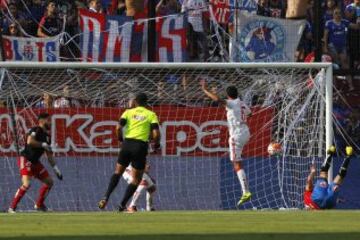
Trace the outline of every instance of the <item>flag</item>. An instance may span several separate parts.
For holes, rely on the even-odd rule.
[[[52,37],[48,38],[31,38],[17,37],[3,36],[3,45],[5,60],[8,61],[23,61],[46,62],[53,62],[60,61],[59,38],[59,36]]]
[[[238,30],[234,39],[235,39],[232,50],[232,60],[238,62],[276,62],[295,61],[295,52],[300,40],[305,24],[305,20],[287,20],[276,18],[265,17],[254,15],[249,15],[239,14],[239,23]]]
[[[135,22],[132,17],[122,16],[111,16],[92,12],[82,9],[79,10],[81,35],[80,40],[80,45],[83,61],[90,62],[147,62],[147,53],[148,19],[137,19]],[[157,39],[154,44],[158,46],[158,51],[157,55],[159,61],[180,62],[186,60],[186,32],[185,15],[178,15],[165,18],[158,22],[159,28],[157,28]]]
[[[231,8],[230,10],[230,0],[210,0],[211,8],[210,8],[212,11],[215,18],[218,23],[223,24],[227,24],[229,21]]]
[[[173,15],[168,17],[157,22],[158,26],[157,31],[158,56],[157,58],[159,62],[182,62],[186,61],[186,18],[182,15]]]

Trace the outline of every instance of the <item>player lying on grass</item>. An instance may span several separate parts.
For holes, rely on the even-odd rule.
[[[235,86],[230,86],[226,88],[227,100],[222,99],[216,94],[211,92],[207,89],[207,85],[205,80],[201,80],[200,84],[203,91],[207,96],[218,103],[226,108],[228,125],[229,131],[229,143],[230,159],[233,164],[234,168],[239,180],[242,190],[242,196],[238,202],[238,206],[250,200],[251,198],[251,193],[249,189],[248,183],[245,172],[242,165],[242,157],[241,159],[242,150],[249,140],[250,136],[250,132],[247,123],[247,117],[251,116],[251,111],[249,107],[242,101],[239,99],[238,92]]]
[[[127,168],[131,163],[132,169],[132,181],[127,188],[118,209],[120,211],[126,210],[126,205],[137,189],[142,179],[146,163],[146,159],[148,152],[149,139],[152,139],[154,145],[153,148],[156,151],[160,146],[160,135],[158,118],[156,114],[146,108],[147,104],[147,96],[143,93],[139,93],[134,100],[134,106],[130,105],[131,109],[126,110],[122,115],[117,126],[117,131],[116,131],[120,144],[122,147],[116,164],[115,171],[111,178],[106,192],[103,198],[99,201],[98,206],[100,209],[104,209],[111,194],[118,184],[119,180]],[[125,138],[123,138],[123,129],[125,129],[124,134]]]
[[[38,117],[38,125],[30,129],[26,136],[26,142],[25,147],[18,159],[18,164],[22,182],[22,186],[17,191],[8,210],[9,213],[15,213],[18,204],[30,187],[31,182],[33,178],[40,180],[43,184],[39,192],[39,196],[34,207],[36,210],[43,211],[47,211],[47,207],[45,206],[44,202],[49,192],[53,185],[53,181],[47,170],[45,168],[40,161],[41,156],[46,153],[49,162],[58,178],[62,180],[62,175],[59,169],[56,165],[50,145],[50,136],[48,133],[51,128],[51,116],[47,113],[41,113]]]
[[[327,152],[327,156],[321,167],[320,174],[318,179],[314,186],[313,181],[316,173],[316,169],[313,164],[310,169],[310,173],[307,179],[304,196],[304,203],[305,209],[313,209],[317,210],[322,209],[331,209],[336,207],[340,187],[346,175],[348,166],[353,153],[352,147],[346,147],[346,156],[340,168],[338,173],[333,182],[328,183],[327,176],[328,178],[328,171],[331,165],[331,162],[336,151],[335,147],[331,146]]]
[[[155,181],[150,177],[149,172],[149,166],[147,163],[141,182],[133,195],[132,199],[128,208],[127,209],[128,212],[136,212],[137,210],[137,202],[139,198],[144,191],[146,191],[146,211],[153,211],[155,210],[153,206],[153,194],[155,193],[156,189]],[[124,180],[129,184],[133,181],[132,172],[132,168],[130,165],[125,171],[123,175]]]

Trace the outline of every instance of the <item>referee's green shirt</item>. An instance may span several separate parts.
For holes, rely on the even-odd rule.
[[[139,140],[146,142],[148,142],[150,135],[151,128],[151,124],[159,124],[158,118],[156,114],[152,111],[149,110],[144,107],[139,106],[139,107],[134,108],[126,110],[121,116],[121,119],[125,119],[126,123],[125,134],[124,133],[125,138],[127,138]]]

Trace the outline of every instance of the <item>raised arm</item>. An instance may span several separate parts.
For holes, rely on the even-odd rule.
[[[200,83],[201,88],[204,93],[211,99],[214,101],[215,101],[222,105],[226,105],[226,101],[222,99],[216,94],[211,92],[207,89],[207,85],[205,80],[201,80]]]
[[[313,181],[316,173],[316,169],[314,164],[313,163],[310,167],[310,172],[307,178],[305,189],[307,191],[312,191],[313,189]]]

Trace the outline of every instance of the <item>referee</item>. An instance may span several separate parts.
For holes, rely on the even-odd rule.
[[[160,148],[160,135],[158,118],[156,113],[147,109],[147,96],[143,92],[136,95],[135,99],[130,99],[129,103],[130,109],[126,110],[121,116],[116,129],[116,132],[122,148],[119,154],[114,174],[112,176],[109,183],[108,188],[103,198],[99,201],[98,206],[100,209],[104,209],[112,192],[116,187],[121,177],[125,170],[129,165],[131,163],[133,170],[132,172],[133,176],[133,181],[128,186],[119,207],[119,211],[123,211],[126,209],[126,205],[128,201],[132,196],[140,183],[143,175],[146,163],[146,158],[148,151],[148,146],[149,138],[151,138],[153,142],[154,151]],[[123,136],[123,127],[124,129],[124,139]]]

